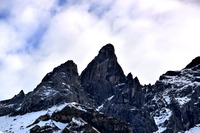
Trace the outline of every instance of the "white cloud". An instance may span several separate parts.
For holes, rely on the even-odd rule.
[[[0,82],[1,86],[0,91],[0,99],[10,98],[22,89],[26,92],[33,90],[43,77],[48,72],[58,65],[68,60],[74,60],[78,65],[80,73],[97,54],[99,49],[107,43],[111,43],[115,45],[116,52],[119,62],[126,73],[131,72],[140,79],[142,83],[152,83],[156,81],[160,75],[168,70],[172,70],[181,69],[195,57],[198,56],[200,47],[200,40],[198,36],[200,33],[200,9],[199,4],[186,1],[170,0],[155,0],[151,1],[147,0],[115,0],[117,1],[110,0],[96,1],[98,0],[86,1],[63,1],[62,5],[58,5],[59,2],[55,0],[28,0],[30,1],[21,0],[9,1],[3,0],[0,5],[0,61]],[[1,11],[8,12],[3,14],[3,18],[1,18]],[[36,42],[31,40],[38,40]]]

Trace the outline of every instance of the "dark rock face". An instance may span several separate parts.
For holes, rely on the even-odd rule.
[[[79,104],[70,104],[64,108],[60,111],[54,112],[51,116],[47,114],[48,115],[41,116],[32,124],[29,127],[35,126],[30,130],[33,132],[39,132],[43,131],[46,132],[50,132],[57,131],[65,133],[72,132],[79,132],[83,131],[87,133],[98,133],[99,131],[103,133],[109,133],[107,132],[118,133],[132,133],[132,129],[130,125],[125,121],[122,119],[117,117],[113,117],[105,114],[100,113],[92,109],[90,109],[86,107]],[[41,121],[49,121],[47,120],[52,120],[52,125],[41,127],[37,126],[37,124]],[[55,126],[54,122],[59,122],[68,125],[63,129],[65,130],[61,131]]]
[[[113,95],[117,91],[113,86],[124,82],[125,80],[125,76],[122,69],[118,63],[117,60],[117,58],[114,52],[114,48],[113,45],[109,44],[108,44],[105,46],[100,50],[98,55],[91,61],[87,67],[82,73],[80,77],[81,77],[81,83],[84,89],[89,95],[90,98],[95,100],[95,105],[99,105],[107,98]]]
[[[57,83],[61,81],[59,80],[64,80],[66,82],[71,86],[78,86],[80,84],[78,75],[78,71],[77,66],[73,61],[70,60],[66,62],[67,63],[62,64],[58,67],[57,67],[53,70],[54,71],[49,73],[43,78],[42,82],[48,82],[54,80],[58,81],[57,82]]]
[[[123,118],[129,123],[131,124],[133,128],[133,132],[149,133],[153,132],[157,130],[157,126],[155,124],[153,117],[151,117],[146,107],[144,107],[145,102],[145,98],[143,93],[141,89],[142,86],[141,86],[137,77],[133,79],[132,76],[132,74],[128,74],[126,82],[122,84],[120,84],[116,86],[114,86],[120,90],[120,93],[117,93],[110,101],[106,101],[106,102],[103,107],[100,111],[115,116],[119,116]]]
[[[110,44],[105,45],[99,52],[99,53],[81,74],[81,83],[91,99],[96,102],[95,106],[99,106],[103,104],[103,107],[98,109],[103,112],[115,116],[119,116],[123,118],[133,125],[137,122],[138,123],[137,119],[140,118],[144,118],[139,113],[145,101],[144,95],[141,89],[142,86],[140,84],[138,78],[133,79],[131,73],[126,77],[124,74],[122,69],[118,63],[117,58],[114,52],[114,47]],[[133,126],[134,132],[151,132],[156,131],[157,128],[152,117],[147,114],[143,120],[150,123],[149,127],[145,125],[140,126],[141,129],[139,130],[134,127]],[[137,113],[133,113],[132,108],[138,109]],[[134,115],[139,115],[135,120]],[[140,121],[143,123],[145,122]]]
[[[33,92],[28,93],[23,102],[21,108],[17,113],[22,114],[26,114],[24,113],[45,109],[54,105],[65,102],[76,102],[88,105],[90,101],[87,96],[87,95],[80,86],[80,82],[77,70],[77,65],[72,61],[67,61],[66,63],[62,64],[54,69],[54,70],[46,75],[42,81],[36,88]]]

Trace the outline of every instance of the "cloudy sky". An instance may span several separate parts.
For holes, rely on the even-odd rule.
[[[199,55],[200,45],[200,5],[197,0],[0,0],[0,100],[10,98],[23,89],[26,93],[34,89],[40,82],[43,77],[55,67],[68,60],[74,60],[78,66],[79,74],[98,53],[99,49],[104,45],[111,42],[115,47],[119,62],[124,70],[125,74],[132,72],[133,75],[138,77],[142,84],[154,83],[159,77],[162,74],[169,70],[179,70],[183,68],[194,58]]]

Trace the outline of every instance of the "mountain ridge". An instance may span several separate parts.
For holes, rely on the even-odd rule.
[[[115,123],[114,121],[119,117],[120,117],[119,121],[124,120],[125,129],[121,129],[119,124],[108,127],[109,123],[103,125],[99,119],[96,124],[102,124],[102,129],[107,129],[99,132],[116,132],[121,132],[123,131],[143,133],[162,132],[182,132],[190,129],[200,123],[200,112],[198,111],[200,108],[200,90],[200,68],[199,66],[200,62],[199,57],[196,58],[183,69],[179,71],[169,71],[162,75],[156,83],[152,85],[141,85],[137,77],[133,77],[131,73],[126,76],[117,60],[114,47],[112,44],[107,44],[101,48],[98,54],[79,75],[77,65],[71,60],[70,60],[53,69],[53,71],[47,74],[37,86],[34,90],[26,94],[22,90],[19,94],[8,100],[0,101],[0,119],[7,115],[9,115],[13,119],[19,115],[25,116],[27,114],[49,109],[50,108],[56,105],[65,105],[65,103],[76,103],[81,104],[76,107],[76,109],[81,110],[75,115],[69,113],[71,109],[64,111],[69,114],[67,116],[61,112],[56,115],[63,119],[68,119],[68,121],[58,121],[51,116],[48,116],[48,121],[51,119],[55,124],[47,127],[39,125],[37,123],[33,124],[34,126],[30,130],[40,132],[44,129],[47,131],[53,132],[58,129],[55,125],[60,122],[65,125],[62,132],[88,131],[88,132],[95,128],[101,129],[90,122],[84,116],[88,113],[82,109],[83,106],[95,114],[108,114],[109,116],[105,118],[105,122]],[[85,121],[89,122],[90,126],[82,126],[76,123],[78,121]],[[96,115],[90,115],[91,118],[98,119]],[[114,117],[110,122],[109,117]]]

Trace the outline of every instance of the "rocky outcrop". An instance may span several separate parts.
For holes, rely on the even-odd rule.
[[[105,114],[103,114],[92,109],[90,109],[82,105],[73,103],[74,104],[70,104],[64,108],[60,111],[55,112],[51,115],[48,114],[41,116],[32,124],[28,127],[34,127],[32,128],[31,128],[31,132],[50,132],[57,131],[65,133],[74,132],[98,133],[100,133],[98,132],[105,133],[132,133],[133,132],[131,127],[127,122],[122,119],[117,117],[113,117]],[[43,121],[43,122],[47,121],[51,121],[51,125],[41,127],[37,125],[38,123]],[[56,126],[56,122],[62,123],[66,125],[66,126],[63,131],[57,127]]]
[[[66,83],[68,83],[68,85],[77,87],[80,83],[79,78],[77,66],[72,60],[70,60],[68,61],[63,64],[62,64],[54,69],[54,70],[46,75],[42,80],[42,82],[46,82],[53,81],[56,83],[60,83],[62,81]]]

